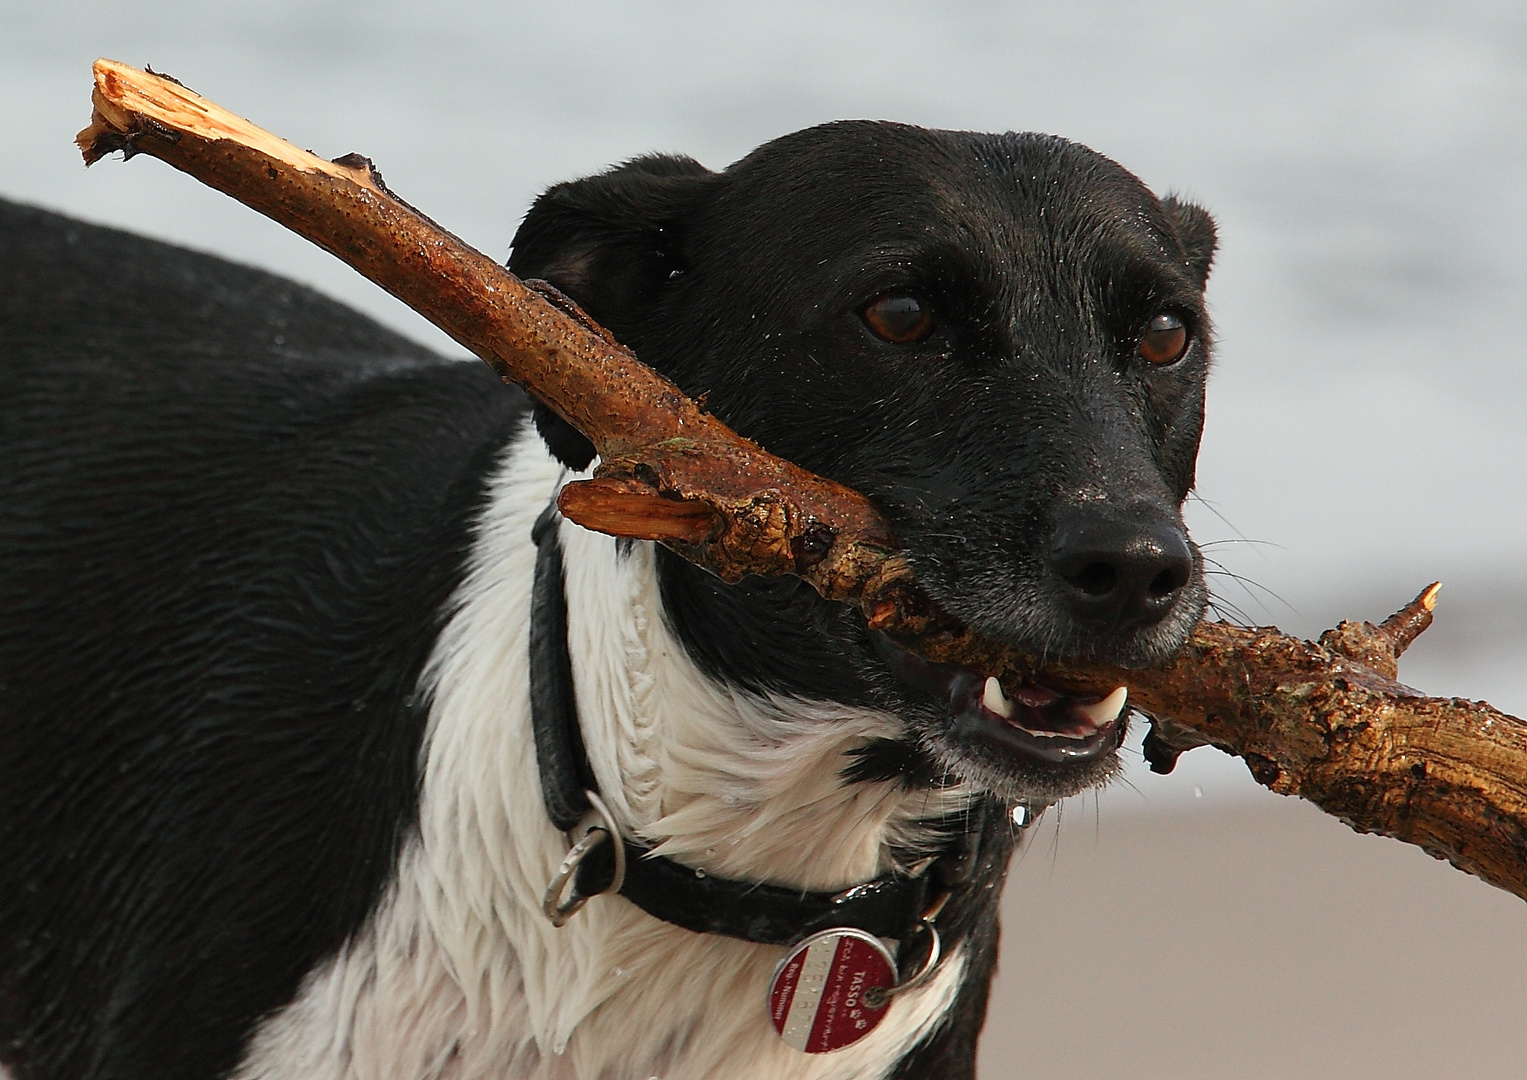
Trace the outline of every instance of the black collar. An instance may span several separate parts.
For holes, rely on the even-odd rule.
[[[695,932],[719,934],[757,943],[785,946],[821,929],[851,927],[879,937],[905,941],[918,925],[936,894],[962,879],[977,857],[972,838],[980,838],[981,827],[963,830],[964,850],[940,856],[934,865],[913,876],[893,872],[838,892],[814,892],[714,877],[661,856],[625,839],[625,875],[618,892],[653,917]],[[569,831],[593,809],[586,793],[598,790],[586,752],[579,723],[567,638],[567,610],[556,506],[554,501],[540,516],[531,532],[537,548],[529,632],[530,696],[535,745],[547,815],[560,830]],[[616,872],[612,844],[603,843],[592,849],[576,870],[572,883],[578,895],[589,897],[607,890]]]

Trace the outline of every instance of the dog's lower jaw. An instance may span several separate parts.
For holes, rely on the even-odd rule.
[[[1009,701],[996,680],[968,667],[932,663],[905,651],[883,636],[872,635],[873,645],[892,677],[880,679],[880,692],[908,718],[911,734],[925,763],[922,773],[953,778],[1013,806],[1043,807],[1108,782],[1119,772],[1118,751],[1128,729],[1127,686],[1122,686],[1106,697],[1077,697],[1035,685],[1019,692],[1019,701]],[[862,771],[881,773],[867,766]]]
[[[1010,756],[998,749],[955,742],[940,732],[925,738],[925,751],[950,775],[975,788],[990,793],[1003,803],[1039,810],[1088,790],[1106,786],[1120,775],[1122,766],[1116,749],[1100,757],[1071,766],[1015,766]],[[1121,718],[1118,739],[1122,744],[1127,722]]]
[[[855,1046],[831,1055],[800,1055],[775,1036],[765,1008],[767,981],[783,950],[679,929],[649,917],[619,897],[596,898],[566,926],[556,930],[540,913],[541,895],[568,845],[545,816],[528,717],[526,630],[533,552],[529,528],[555,490],[561,471],[529,429],[506,457],[480,523],[469,573],[424,682],[431,699],[418,829],[406,844],[396,881],[362,932],[309,978],[295,1001],[260,1027],[236,1076],[243,1080],[371,1078],[606,1077],[688,1080],[738,1075],[819,1079],[883,1076],[936,1026],[960,988],[966,956],[957,948],[925,987],[897,998],[886,1021]],[[910,793],[894,782],[846,784],[840,776],[851,750],[874,738],[899,735],[899,720],[871,709],[764,699],[731,692],[700,675],[664,625],[648,546],[617,555],[615,540],[563,524],[570,640],[585,743],[602,793],[623,825],[681,861],[724,876],[813,888],[839,888],[888,870],[891,850],[932,845],[917,820],[965,806],[968,789]]]

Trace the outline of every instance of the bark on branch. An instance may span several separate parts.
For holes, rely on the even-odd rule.
[[[88,164],[115,150],[157,157],[279,222],[334,254],[418,311],[512,382],[522,385],[590,438],[604,461],[594,479],[567,485],[560,502],[566,516],[595,530],[663,542],[730,582],[749,574],[801,576],[825,596],[857,605],[868,623],[929,660],[960,664],[999,676],[1010,691],[1042,670],[1032,658],[970,631],[937,609],[919,589],[876,507],[858,493],[774,457],[722,425],[544,283],[522,282],[390,193],[370,160],[353,154],[329,162],[293,146],[194,94],[172,79],[101,59],[96,63],[92,122],[76,139]],[[1096,664],[1047,664],[1044,681],[1074,691],[1104,691],[1126,682],[1134,705],[1153,719],[1147,754],[1163,770],[1186,747],[1208,743],[1243,757],[1260,783],[1311,800],[1358,830],[1393,835],[1527,899],[1527,724],[1480,703],[1425,697],[1397,682],[1395,659],[1431,620],[1435,585],[1381,626],[1346,623],[1311,644],[1270,630],[1201,623],[1177,659],[1151,670],[1123,672]]]

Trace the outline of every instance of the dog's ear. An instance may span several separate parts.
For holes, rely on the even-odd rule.
[[[664,284],[684,270],[684,225],[717,176],[692,159],[678,156],[647,156],[592,177],[556,185],[535,201],[515,237],[508,268],[522,278],[542,278],[568,295],[619,340],[625,341],[650,311]],[[568,467],[581,471],[594,457],[594,448],[583,435],[537,401],[534,412],[536,425],[552,453]]]
[[[1189,267],[1202,287],[1207,280],[1217,245],[1216,225],[1208,212],[1200,206],[1179,199],[1175,196],[1168,196],[1162,203],[1163,210],[1186,255]]]

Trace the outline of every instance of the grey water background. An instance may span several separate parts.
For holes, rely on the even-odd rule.
[[[650,150],[682,151],[720,168],[771,136],[843,116],[890,118],[938,127],[1059,132],[1120,160],[1159,192],[1179,191],[1208,205],[1220,221],[1221,249],[1210,292],[1219,345],[1191,525],[1222,573],[1213,580],[1228,612],[1310,636],[1342,617],[1380,618],[1435,578],[1445,582],[1438,624],[1411,652],[1402,676],[1429,692],[1488,699],[1511,712],[1527,711],[1527,381],[1522,299],[1527,293],[1527,5],[1518,3],[1180,2],[709,5],[685,2],[524,4],[471,1],[434,9],[408,3],[21,3],[0,2],[0,194],[250,262],[314,285],[451,354],[459,349],[409,311],[313,247],[222,196],[149,160],[83,169],[69,139],[88,117],[89,63],[97,54],[155,67],[326,157],[358,149],[376,160],[395,190],[481,249],[501,257],[528,202],[547,185]],[[1206,749],[1188,756],[1174,780],[1142,776],[1102,797],[1108,806],[1147,808],[1185,798],[1256,798],[1241,766]]]
[[[1054,131],[1121,160],[1156,189],[1198,198],[1217,215],[1223,244],[1209,292],[1220,340],[1191,525],[1225,571],[1215,591],[1248,618],[1309,636],[1345,617],[1381,618],[1434,578],[1445,581],[1438,621],[1406,658],[1401,675],[1429,692],[1487,699],[1518,716],[1527,713],[1527,355],[1523,326],[1527,269],[1527,4],[1516,2],[1081,0],[1071,3],[627,3],[177,2],[0,3],[0,194],[250,262],[307,282],[450,354],[460,351],[408,311],[306,242],[151,159],[83,169],[69,139],[88,117],[89,64],[98,54],[157,67],[276,132],[329,157],[356,150],[374,157],[397,192],[485,251],[501,257],[527,204],[545,186],[651,150],[683,151],[719,168],[775,135],[832,118],[872,116],[946,127]],[[1527,1056],[1527,931],[1517,902],[1392,841],[1357,836],[1310,808],[1262,792],[1237,762],[1204,748],[1164,780],[1134,768],[1125,783],[1042,819],[1005,895],[1003,960],[981,1053],[984,1077],[1522,1077]]]

